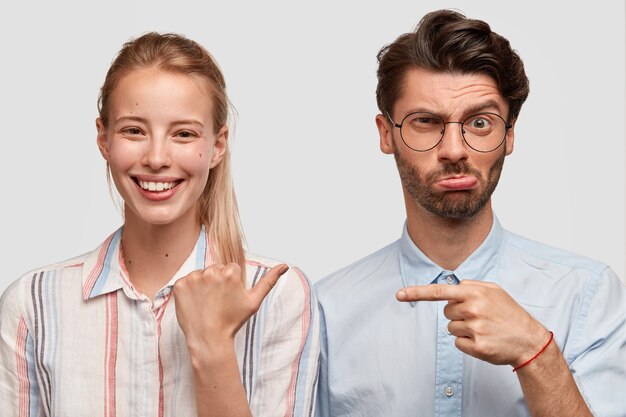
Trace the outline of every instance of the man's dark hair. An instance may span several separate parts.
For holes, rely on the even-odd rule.
[[[516,119],[529,92],[529,84],[521,58],[511,47],[509,41],[491,30],[490,26],[484,21],[469,19],[457,12],[449,10],[439,10],[426,14],[418,24],[413,32],[403,34],[392,43],[382,48],[377,55],[379,65],[377,73],[378,81],[376,93],[378,107],[383,114],[391,116],[393,105],[400,95],[406,73],[411,68],[420,68],[431,71],[444,73],[483,74],[491,77],[496,83],[501,94],[509,106],[508,122]]]

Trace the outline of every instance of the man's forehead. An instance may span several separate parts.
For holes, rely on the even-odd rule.
[[[405,115],[414,111],[426,111],[451,116],[483,109],[504,113],[508,112],[508,105],[500,93],[498,86],[494,79],[486,74],[449,72],[438,72],[417,68],[411,68],[406,71],[403,78],[402,87],[398,99],[394,105],[394,112]]]

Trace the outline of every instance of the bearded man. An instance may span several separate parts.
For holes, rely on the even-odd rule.
[[[319,417],[360,416],[592,416],[626,416],[626,292],[623,284],[607,265],[527,239],[503,229],[492,211],[491,198],[507,156],[513,152],[516,120],[530,90],[522,61],[505,38],[491,31],[488,24],[446,9],[426,14],[414,32],[404,34],[379,52],[377,99],[380,114],[375,117],[382,151],[395,157],[402,184],[407,217],[401,239],[318,282],[316,287],[322,315],[322,351],[316,412]]]

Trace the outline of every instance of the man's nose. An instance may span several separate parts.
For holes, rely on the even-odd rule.
[[[437,148],[438,156],[439,159],[455,163],[461,160],[467,159],[468,155],[468,148],[462,133],[463,129],[463,125],[462,122],[445,122],[442,131],[443,136],[441,142]]]

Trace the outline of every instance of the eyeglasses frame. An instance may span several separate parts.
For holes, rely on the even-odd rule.
[[[417,152],[427,152],[437,147],[443,140],[445,133],[447,124],[461,124],[461,134],[464,143],[468,145],[473,150],[480,153],[487,153],[492,152],[499,148],[506,140],[507,131],[513,127],[513,125],[507,122],[503,117],[496,113],[490,112],[482,112],[470,115],[462,121],[446,121],[441,117],[435,114],[421,111],[411,112],[404,117],[399,124],[394,121],[388,113],[387,117],[394,127],[399,128],[401,138],[404,144],[410,149]],[[486,151],[476,149],[469,143],[465,137],[465,131],[463,127],[465,122],[474,117],[483,114],[493,115],[501,119],[505,124],[505,133],[501,141],[497,146],[490,150]],[[402,125],[407,118],[418,113],[421,114],[426,114],[435,117],[443,122],[443,127],[440,139],[430,148],[423,150],[416,149],[407,144],[402,134]]]

